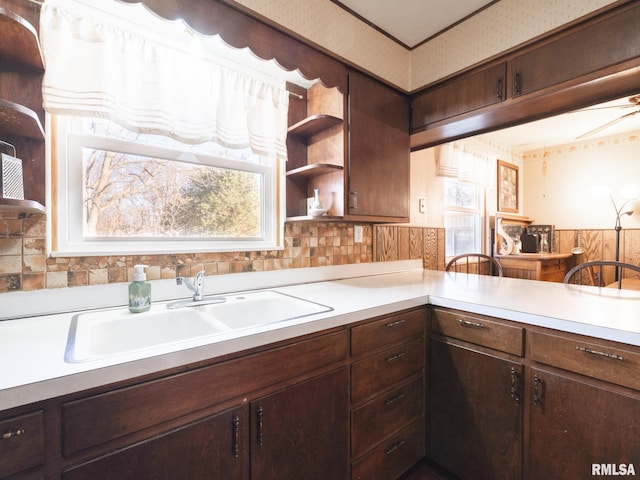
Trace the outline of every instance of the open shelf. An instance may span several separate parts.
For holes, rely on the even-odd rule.
[[[343,220],[343,216],[327,216],[329,215],[315,216],[308,215],[306,216],[299,216],[287,217],[285,221],[334,221]]]
[[[330,115],[320,114],[310,116],[288,128],[288,133],[298,136],[307,138],[342,123],[343,119]]]
[[[44,206],[38,202],[31,200],[9,199],[4,198],[0,198],[0,213],[5,212],[28,213],[26,214],[41,213],[41,214],[46,213],[46,210]]]
[[[0,100],[0,134],[8,135],[12,135],[44,141],[45,135],[43,127],[37,114],[30,109],[22,105],[5,100]]]
[[[287,178],[296,178],[305,179],[330,173],[343,170],[343,167],[339,165],[320,163],[322,164],[312,164],[306,165],[286,172]]]
[[[3,38],[0,44],[0,59],[4,62],[11,62],[29,66],[44,72],[44,64],[39,44],[37,33],[35,29],[28,21],[4,8],[0,7],[0,30]]]

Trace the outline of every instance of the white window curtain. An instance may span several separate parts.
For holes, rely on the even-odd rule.
[[[107,118],[133,131],[166,135],[190,144],[214,141],[231,148],[251,148],[256,154],[286,159],[287,116],[289,97],[284,81],[268,81],[212,62],[209,57],[198,57],[182,49],[172,48],[170,39],[165,44],[107,21],[97,12],[93,15],[67,8],[57,0],[43,4],[41,15],[41,41],[46,67],[43,83],[44,110],[52,114]]]
[[[437,147],[436,157],[437,167],[436,171],[438,176],[443,176],[453,178],[463,182],[471,183],[483,186],[490,186],[492,177],[491,174],[492,170],[491,166],[495,164],[495,158],[480,152],[475,151],[461,142],[451,142]]]

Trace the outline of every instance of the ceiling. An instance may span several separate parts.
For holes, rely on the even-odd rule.
[[[495,0],[382,0],[332,0],[359,16],[405,46],[411,48],[481,9]]]
[[[341,5],[350,12],[408,48],[414,47],[433,36],[483,9],[496,1],[476,0],[330,0]],[[627,97],[615,101],[547,119],[483,135],[483,137],[496,142],[520,152],[575,142],[580,136],[622,116],[635,112],[639,113],[631,115],[609,127],[582,138],[584,140],[625,133],[632,131],[640,131],[640,103],[634,106]]]

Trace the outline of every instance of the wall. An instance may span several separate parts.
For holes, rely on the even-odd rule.
[[[237,3],[275,22],[285,28],[407,91],[412,91],[480,62],[614,2],[610,0],[540,0],[533,2],[529,0],[500,0],[476,15],[411,51],[407,50],[351,15],[331,1],[303,0],[236,0]]]
[[[624,202],[624,186],[632,184],[640,189],[640,131],[578,142],[524,153],[524,213],[539,223],[554,224],[556,228],[555,249],[566,253],[577,244],[577,233],[581,230],[582,244],[586,251],[581,261],[601,259],[613,260],[615,256],[615,211],[609,197],[596,194],[601,187],[608,186],[618,207]],[[620,238],[620,260],[640,265],[640,209],[637,204],[633,216],[622,216],[621,223],[623,228]],[[543,166],[546,159],[546,170]]]
[[[622,205],[624,185],[635,184],[640,189],[640,131],[625,134],[578,142],[524,153],[524,213],[534,219],[553,224],[562,229],[592,229],[613,228],[615,223],[615,212],[608,196],[598,196],[596,191],[605,186],[609,187],[617,204]],[[622,223],[625,228],[640,228],[640,214],[623,217]]]

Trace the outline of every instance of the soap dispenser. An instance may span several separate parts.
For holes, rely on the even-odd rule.
[[[134,313],[139,313],[149,310],[151,305],[151,287],[150,283],[146,281],[146,276],[145,269],[148,265],[134,265],[134,272],[133,281],[129,286],[129,310]]]

